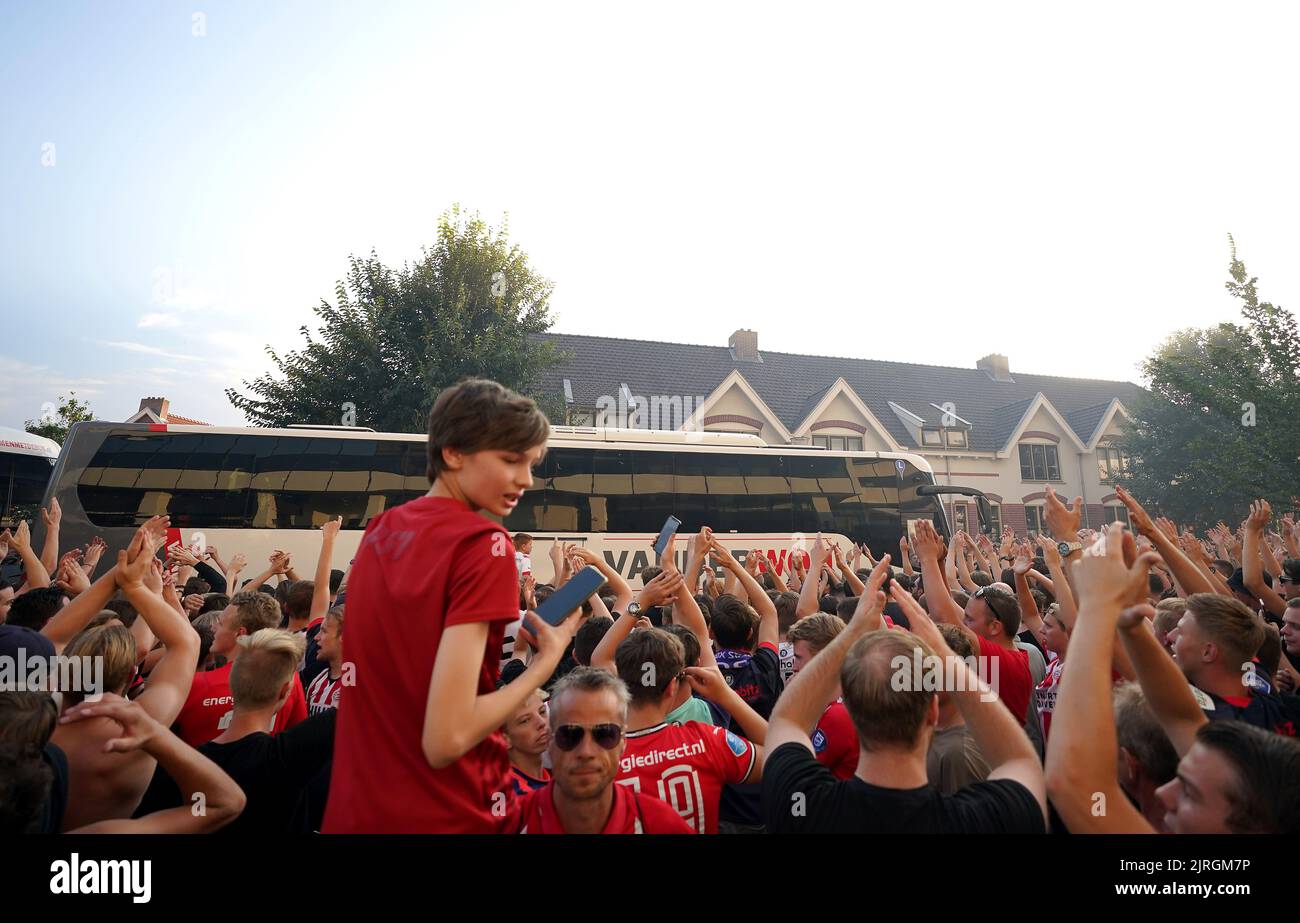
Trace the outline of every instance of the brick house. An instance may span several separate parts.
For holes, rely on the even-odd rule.
[[[927,459],[939,484],[977,487],[991,499],[997,527],[1010,526],[1020,534],[1043,528],[1044,484],[1069,498],[1084,497],[1086,526],[1095,528],[1128,515],[1114,493],[1114,476],[1130,462],[1119,446],[1130,404],[1142,389],[1130,383],[1012,372],[1005,356],[992,354],[965,368],[760,351],[755,331],[737,330],[725,346],[704,346],[564,334],[539,335],[570,357],[544,374],[538,391],[565,408],[562,423],[581,426],[624,426],[756,434],[769,444],[814,444],[832,449],[911,452]],[[975,502],[947,494],[943,500],[954,528],[976,528]]]

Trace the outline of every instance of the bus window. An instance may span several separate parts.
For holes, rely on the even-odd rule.
[[[52,470],[52,459],[40,456],[6,453],[0,456],[0,511],[3,515],[0,519],[3,528],[15,528],[20,521],[28,521],[35,525],[38,521],[39,510]]]
[[[694,531],[707,524],[720,533],[789,532],[791,511],[790,490],[780,456],[721,453],[677,452],[674,461],[674,480],[677,496],[675,515],[683,521],[683,531]]]
[[[861,541],[866,535],[867,507],[855,481],[857,459],[841,457],[810,455],[785,458],[791,481],[794,504],[795,529],[810,536],[819,531],[844,534],[854,541]]]
[[[895,565],[899,563],[897,545],[902,529],[899,508],[899,477],[894,459],[853,459],[853,472],[858,492],[865,504],[866,528],[864,538],[875,557],[887,553],[892,554]]]

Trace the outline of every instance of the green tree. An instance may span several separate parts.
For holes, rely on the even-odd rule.
[[[1259,300],[1255,277],[1249,276],[1230,236],[1231,254],[1227,291],[1242,302],[1242,323],[1223,323],[1208,329],[1186,329],[1173,334],[1143,365],[1151,391],[1131,409],[1135,417],[1127,442],[1136,462],[1129,484],[1132,491],[1178,521],[1205,525],[1222,519],[1235,527],[1245,516],[1250,499],[1269,498],[1278,514],[1295,508],[1294,498],[1300,491],[1300,337],[1294,315],[1279,306]]]
[[[62,444],[66,438],[68,430],[73,423],[93,420],[94,416],[88,403],[80,401],[75,397],[75,391],[70,391],[67,395],[58,398],[57,405],[46,402],[42,409],[42,414],[38,419],[25,421],[24,427],[27,432],[51,439]]]
[[[441,389],[471,376],[487,377],[531,396],[542,371],[562,358],[552,346],[529,338],[550,328],[548,300],[554,285],[533,272],[519,246],[508,243],[506,226],[496,230],[455,206],[440,216],[436,244],[414,263],[395,269],[383,265],[373,251],[367,259],[351,258],[347,277],[336,285],[336,305],[324,300],[314,310],[322,322],[316,337],[303,325],[304,348],[282,356],[269,346],[266,350],[280,375],[266,374],[245,385],[250,394],[227,388],[227,398],[256,426],[283,426],[295,423],[366,426],[380,431],[423,432],[433,399]],[[558,409],[543,403],[543,408],[553,419]]]

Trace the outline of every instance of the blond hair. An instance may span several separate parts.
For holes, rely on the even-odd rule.
[[[1223,651],[1224,667],[1235,670],[1255,657],[1264,641],[1265,630],[1259,618],[1246,606],[1238,600],[1211,593],[1196,593],[1186,597],[1187,613],[1192,616],[1198,629]]]
[[[124,694],[127,685],[134,676],[137,662],[137,646],[131,631],[117,621],[108,621],[94,627],[84,629],[71,639],[62,652],[65,658],[79,658],[83,657],[102,658],[103,666],[103,688],[97,691]],[[81,702],[91,690],[63,690],[65,707]]]
[[[787,640],[792,643],[802,641],[809,645],[815,655],[829,645],[846,627],[845,622],[837,616],[824,613],[816,613],[797,620],[787,631]]]
[[[281,609],[275,598],[259,591],[241,591],[231,598],[230,605],[236,609],[234,629],[243,628],[247,635],[251,635],[263,629],[279,627],[281,620]]]
[[[305,639],[300,635],[276,628],[265,628],[247,636],[241,636],[237,642],[241,648],[240,656],[235,660],[230,673],[230,687],[236,709],[243,710],[263,708],[277,703],[284,684],[292,679],[305,650]]]

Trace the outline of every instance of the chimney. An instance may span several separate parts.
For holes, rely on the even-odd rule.
[[[1015,383],[1009,371],[1009,363],[1007,357],[999,354],[990,354],[977,361],[977,369],[984,371],[992,380],[1002,382]]]
[[[761,361],[758,350],[758,337],[756,331],[742,329],[734,332],[729,339],[729,345],[735,359],[746,361]]]
[[[153,412],[163,422],[167,421],[169,406],[169,401],[164,397],[149,397],[141,399],[139,410],[142,411],[147,409]]]

